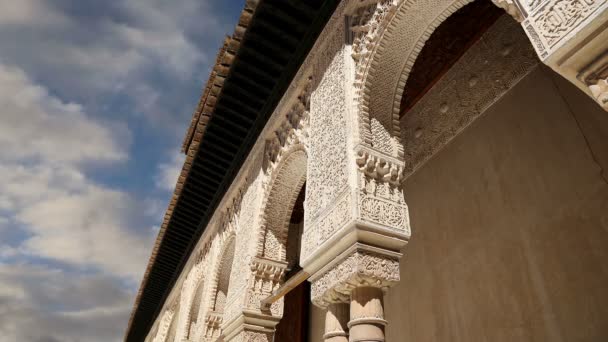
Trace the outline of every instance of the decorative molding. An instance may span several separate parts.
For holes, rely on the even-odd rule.
[[[312,277],[311,297],[314,304],[324,308],[331,303],[347,303],[353,289],[362,286],[367,286],[381,288],[387,288],[396,284],[400,280],[399,269],[399,263],[400,253],[392,252],[360,244],[355,244],[341,255],[332,263]]]
[[[359,2],[358,5],[347,18],[349,33],[349,43],[351,43],[351,56],[355,62],[354,83],[354,102],[359,119],[359,134],[361,143],[367,146],[373,146],[389,154],[398,153],[399,145],[395,139],[398,135],[398,123],[391,118],[380,117],[370,111],[369,96],[365,89],[366,80],[369,70],[374,68],[370,63],[378,49],[379,43],[391,17],[393,16],[402,0],[382,0],[370,2]]]

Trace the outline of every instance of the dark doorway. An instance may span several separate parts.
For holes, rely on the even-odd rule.
[[[305,281],[289,292],[284,298],[284,310],[283,317],[276,328],[274,342],[304,342],[308,341],[309,316],[310,294],[310,283]],[[286,280],[298,273],[301,269],[299,263],[301,237],[303,232],[304,210],[305,184],[299,194],[292,212],[288,234],[287,245],[287,253],[288,271],[286,275]]]

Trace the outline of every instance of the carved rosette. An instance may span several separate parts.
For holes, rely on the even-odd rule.
[[[312,285],[311,294],[312,300],[315,305],[325,308],[332,303],[348,303],[352,290],[358,287],[374,287],[384,289],[394,285],[400,280],[399,269],[399,259],[402,254],[357,243],[343,253],[333,262],[320,271],[311,278]]]

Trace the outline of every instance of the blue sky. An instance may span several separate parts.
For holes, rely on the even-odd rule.
[[[243,5],[243,1],[199,0],[0,0],[0,334],[2,341],[118,341],[122,339],[136,292],[183,159],[178,150],[223,36],[232,33]]]

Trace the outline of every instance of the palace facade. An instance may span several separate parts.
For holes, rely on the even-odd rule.
[[[240,341],[417,341],[608,341],[608,12],[608,0],[261,0],[247,2],[233,36],[225,39],[182,146],[187,156],[139,291],[124,340],[157,342]]]

